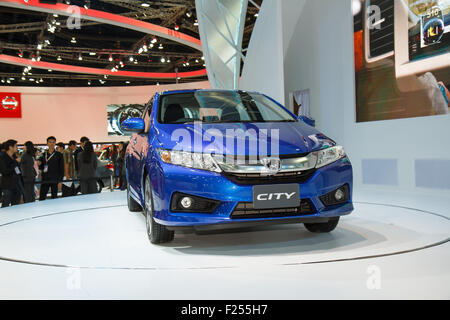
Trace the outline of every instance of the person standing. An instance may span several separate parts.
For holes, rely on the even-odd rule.
[[[75,171],[75,162],[74,153],[77,149],[77,145],[76,141],[72,140],[68,143],[68,148],[63,151],[64,167],[65,172],[65,176],[64,180],[72,180],[76,178]],[[68,183],[63,183],[62,188],[62,197],[66,197],[73,196],[75,192],[75,187],[73,182],[66,182]]]
[[[117,172],[119,179],[119,185],[118,189],[122,190],[126,189],[125,168],[125,161],[126,147],[124,142],[120,142],[119,145],[119,155],[117,161]]]
[[[24,203],[29,203],[35,201],[35,193],[34,191],[35,181],[37,174],[35,167],[35,151],[34,144],[30,141],[25,142],[25,149],[23,153],[20,165],[23,179],[24,183]]]
[[[81,137],[80,140],[80,147],[79,147],[74,151],[75,167],[75,173],[78,178],[79,176],[79,170],[78,163],[77,158],[78,160],[78,154],[84,151],[84,147],[87,141],[89,141],[89,138],[85,137]],[[75,194],[73,195],[77,195],[80,191],[81,193],[81,187],[79,184],[75,189]]]
[[[17,141],[13,140],[7,140],[3,145],[4,151],[0,152],[0,172],[2,175],[1,184],[0,188],[2,189],[2,208],[16,205],[20,203],[23,190],[22,179],[20,170],[19,166],[21,159],[14,157],[18,150],[17,145]]]
[[[64,162],[62,154],[55,150],[56,138],[52,136],[47,138],[47,142],[48,150],[41,156],[40,161],[40,170],[42,170],[42,183],[40,189],[40,195],[39,200],[41,201],[46,200],[49,189],[51,189],[51,195],[52,199],[57,198],[58,190],[58,184],[63,180],[64,172]]]
[[[97,157],[94,151],[92,143],[89,141],[87,141],[84,146],[84,151],[78,154],[77,159],[79,171],[79,175],[81,190],[82,194],[88,194],[97,193],[97,180],[96,176],[97,162]]]
[[[59,143],[57,143],[56,146],[56,151],[58,152],[63,153],[63,152],[65,149],[65,144],[61,142]]]

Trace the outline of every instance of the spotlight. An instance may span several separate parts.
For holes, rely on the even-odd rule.
[[[161,43],[158,48],[160,50],[164,49],[163,45]]]
[[[153,43],[153,44],[157,42],[157,38],[156,37],[153,37],[152,41],[151,39],[151,43]]]
[[[37,49],[40,50],[44,47],[43,46],[40,42],[37,46]]]
[[[133,56],[132,58],[131,56],[129,59],[130,62],[133,62],[134,60]]]
[[[76,44],[77,42],[75,37],[72,37],[72,40],[70,41],[71,43]]]
[[[61,56],[58,56],[57,59],[59,61],[63,60],[62,59]]]
[[[179,30],[179,26],[176,24],[175,23],[174,30],[178,31]]]
[[[80,52],[78,59],[78,60],[82,61],[83,59],[82,55]]]
[[[186,15],[189,19],[192,15],[192,12],[191,11],[187,11],[189,12],[186,12]]]
[[[163,56],[161,59],[162,64],[163,63],[167,62],[166,61],[166,60]]]
[[[196,19],[194,23],[194,26],[198,26],[199,24],[198,25],[198,20]]]
[[[109,57],[109,61],[113,62],[111,61],[113,61],[113,56],[111,54]]]
[[[89,85],[91,85],[91,81],[89,79],[88,84]]]

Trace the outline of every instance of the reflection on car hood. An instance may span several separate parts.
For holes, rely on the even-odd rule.
[[[196,125],[192,124],[158,124],[154,131],[157,139],[157,143],[156,147],[168,149],[182,149],[186,151],[203,152],[232,155],[255,155],[259,152],[253,147],[249,147],[249,141],[248,136],[244,152],[236,146],[243,144],[244,136],[235,134],[240,129],[258,138],[259,144],[263,141],[268,141],[268,154],[271,155],[271,141],[275,142],[278,136],[278,146],[279,154],[298,154],[305,153],[321,149],[326,146],[333,145],[335,142],[328,138],[312,127],[307,125],[302,122],[268,122],[266,123],[223,123],[207,124],[205,123]],[[234,139],[234,145],[228,141]],[[269,138],[265,138],[266,134]]]

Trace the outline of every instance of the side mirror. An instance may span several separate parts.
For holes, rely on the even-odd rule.
[[[124,133],[140,133],[144,132],[145,128],[145,123],[143,119],[139,118],[129,118],[121,123],[121,128]]]
[[[315,127],[315,120],[311,118],[306,116],[300,115],[298,118],[299,120],[304,122],[305,123],[313,127]]]

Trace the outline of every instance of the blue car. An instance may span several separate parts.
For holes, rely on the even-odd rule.
[[[342,147],[310,125],[311,119],[296,116],[268,96],[252,92],[224,90],[185,90],[157,93],[146,106],[142,118],[132,118],[122,122],[122,129],[132,134],[125,156],[128,207],[131,212],[144,211],[148,236],[152,243],[163,243],[173,240],[175,231],[193,231],[198,233],[210,230],[245,227],[266,224],[303,223],[307,230],[318,233],[330,232],[336,228],[340,216],[352,213],[352,166]]]

